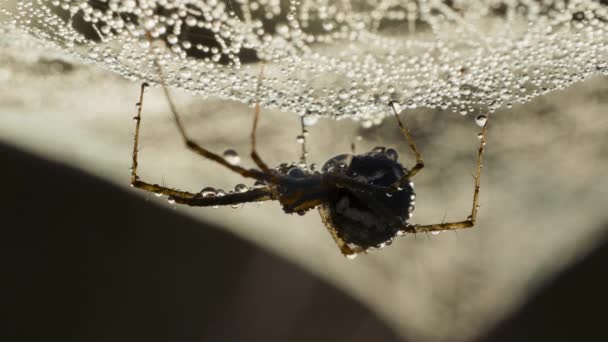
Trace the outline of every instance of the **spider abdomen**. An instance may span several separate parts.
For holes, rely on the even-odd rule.
[[[392,192],[364,191],[349,187],[337,188],[330,196],[328,200],[321,209],[328,217],[330,223],[338,236],[346,243],[366,249],[372,247],[379,247],[388,242],[403,228],[410,216],[414,203],[415,195],[411,184],[407,181],[398,191]],[[359,155],[341,155],[331,159],[324,165],[324,172],[337,172],[357,181],[378,186],[386,187],[392,185],[408,172],[396,160],[396,153],[391,149],[389,154],[381,150]]]

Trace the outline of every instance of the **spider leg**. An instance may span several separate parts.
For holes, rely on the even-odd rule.
[[[409,181],[414,175],[424,167],[424,163],[421,155],[407,127],[401,120],[397,112],[397,108],[393,105],[391,105],[392,110],[395,117],[404,137],[405,137],[410,148],[413,152],[415,156],[416,160],[415,166],[411,168],[407,174],[390,186],[396,191],[398,187],[405,182]]]
[[[326,207],[320,205],[319,210],[320,215],[325,226],[343,255],[348,258],[351,259],[355,258],[358,254],[364,253],[367,251],[359,246],[353,247],[349,246],[338,234],[336,230],[330,215]]]
[[[277,199],[276,197],[270,188],[256,188],[240,193],[236,192],[227,194],[223,196],[215,196],[203,197],[199,195],[194,197],[184,197],[179,195],[171,196],[170,199],[175,201],[176,203],[199,207],[217,206],[234,205],[243,203],[264,201]]]
[[[261,158],[257,152],[256,147],[256,135],[260,112],[259,93],[263,77],[264,65],[263,62],[260,67],[260,71],[257,83],[256,90],[256,102],[255,106],[253,123],[251,135],[251,157],[256,165],[266,174],[270,174],[272,173],[266,164]]]
[[[138,152],[139,136],[141,121],[141,116],[143,104],[143,96],[145,89],[148,85],[146,82],[141,85],[141,90],[137,107],[137,114],[134,118],[136,124],[132,157],[131,178],[131,186],[142,189],[147,191],[170,196],[178,196],[186,198],[192,198],[194,194],[187,192],[177,190],[155,184],[148,183],[140,180],[137,174],[138,160]]]
[[[202,157],[212,160],[239,174],[244,177],[270,182],[274,182],[276,181],[272,175],[264,171],[260,171],[253,169],[246,169],[237,165],[233,165],[220,156],[204,148],[195,142],[187,135],[183,124],[164,80],[161,67],[156,60],[155,62],[159,76],[161,85],[169,105],[170,109],[179,132],[182,137],[186,147]]]
[[[299,138],[298,136],[298,139],[302,139],[301,143],[302,147],[301,148],[300,163],[302,164],[306,164],[306,158],[308,153],[306,149],[306,137],[308,132],[306,128],[305,129],[304,119],[303,115],[300,119],[301,129],[301,134]]]
[[[481,173],[483,165],[483,156],[486,142],[487,124],[482,128],[481,141],[478,151],[476,168],[476,172],[474,177],[475,183],[472,208],[470,216],[465,221],[449,222],[444,222],[436,224],[422,225],[408,225],[403,230],[409,233],[429,232],[436,231],[461,229],[473,227],[475,225],[479,207],[478,203],[479,199]]]

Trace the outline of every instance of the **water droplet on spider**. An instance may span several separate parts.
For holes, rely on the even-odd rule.
[[[387,192],[386,195],[388,197],[392,197],[393,196],[392,192]]]
[[[351,253],[353,254],[346,254],[345,257],[350,260],[354,260],[357,256],[357,254],[355,253]]]
[[[487,115],[483,114],[480,114],[475,117],[475,123],[480,127],[485,127],[488,118]]]
[[[389,105],[394,112],[398,114],[401,110],[401,106],[399,102],[395,101],[391,101],[389,104]]]
[[[477,136],[477,137],[480,141],[483,137],[483,133],[478,133]]]
[[[305,139],[304,135],[298,135],[296,138],[297,143],[302,144],[304,143]]]
[[[159,192],[153,194],[157,197],[159,197],[163,196],[163,194]]]
[[[385,147],[381,146],[376,146],[378,147],[374,147],[371,151],[371,152],[380,153],[384,153],[386,149]]]
[[[202,189],[200,193],[203,197],[212,197],[216,195],[216,190],[212,187],[206,187]]]
[[[174,198],[170,197],[169,196],[167,200],[169,204],[175,204],[176,202]]]
[[[236,151],[232,149],[228,149],[224,151],[223,156],[228,163],[232,165],[238,165],[240,162],[240,157]]]
[[[235,187],[235,192],[240,193],[246,192],[248,189],[248,187],[244,184],[237,184]]]
[[[302,168],[298,167],[292,167],[287,171],[287,175],[291,177],[297,178],[301,178],[306,176],[306,173]]]
[[[253,187],[255,188],[259,188],[267,186],[265,182],[260,180],[256,180],[254,183]]]
[[[390,159],[394,161],[397,161],[398,157],[398,154],[396,150],[391,148],[389,148],[384,151],[385,155]]]
[[[437,235],[441,233],[441,231],[431,231],[432,236],[433,235]]]
[[[315,163],[311,163],[309,167],[312,172],[313,170],[313,172],[318,170],[318,165]]]
[[[232,203],[231,208],[236,209],[238,209],[240,206],[240,204],[233,204]]]
[[[216,196],[218,197],[222,197],[226,195],[225,191],[222,189],[217,189],[216,192]]]
[[[410,198],[412,201],[416,199],[416,195],[412,194],[410,197]]]

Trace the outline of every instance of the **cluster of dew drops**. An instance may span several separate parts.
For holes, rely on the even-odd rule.
[[[319,116],[355,119],[364,127],[378,125],[387,114],[386,103],[397,100],[404,109],[435,108],[462,114],[492,113],[503,106],[508,107],[560,89],[598,74],[608,75],[608,6],[599,1],[559,0],[537,2],[521,1],[407,1],[391,2],[292,0],[287,2],[254,0],[229,1],[215,0],[104,0],[88,1],[74,0],[30,1],[18,0],[14,6],[0,5],[0,25],[27,31],[49,45],[135,80],[158,81],[155,59],[163,69],[167,84],[198,94],[219,97],[252,104],[258,97],[263,107],[272,107],[313,120]],[[267,71],[259,92],[255,92],[260,61],[266,61]]]

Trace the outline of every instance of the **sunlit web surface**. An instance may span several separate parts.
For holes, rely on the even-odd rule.
[[[229,2],[214,0],[143,0],[49,1],[37,0],[3,4],[1,18],[4,44],[24,44],[25,37],[35,37],[35,43],[27,42],[33,47],[58,50],[136,80],[159,81],[153,60],[161,63],[167,84],[200,94],[216,96],[252,104],[255,100],[255,86],[259,68],[256,62],[265,61],[267,70],[259,97],[263,105],[303,115],[312,123],[317,116],[350,117],[369,125],[388,113],[386,104],[393,99],[406,108],[424,107],[448,109],[463,114],[495,110],[500,107],[526,102],[537,96],[563,88],[596,74],[608,74],[608,4],[597,1],[418,1],[396,0],[377,1],[277,0],[233,0]],[[146,37],[148,31],[153,38],[152,45]]]

